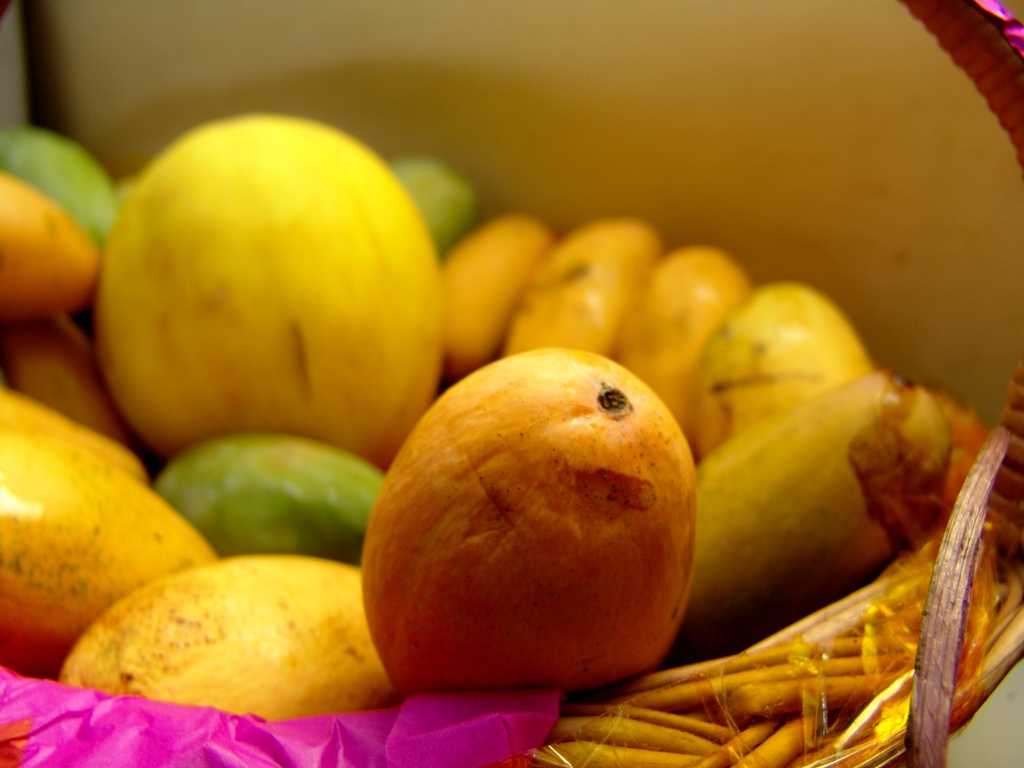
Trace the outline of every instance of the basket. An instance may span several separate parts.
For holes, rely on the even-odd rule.
[[[860,713],[829,748],[808,754],[806,716],[809,698],[820,720],[826,699],[846,700],[839,679],[811,673],[801,701],[783,704],[783,694],[761,705],[762,719],[739,720],[750,697],[740,696],[745,682],[795,656],[788,643],[808,644],[804,662],[842,662],[841,638],[886,591],[899,591],[900,573],[889,571],[873,584],[734,656],[658,672],[562,706],[563,717],[538,760],[539,765],[642,765],[643,746],[700,753],[705,757],[678,765],[717,766],[882,766],[906,764],[912,768],[944,767],[951,726],[961,728],[1024,653],[1024,614],[1019,597],[1024,495],[1024,361],[1014,371],[999,425],[993,430],[959,496],[931,569],[913,666],[890,674],[871,699],[856,703]],[[1024,29],[1000,4],[983,0],[901,0],[973,81],[1011,139],[1019,162],[1024,167]],[[982,534],[990,509],[1009,523],[1008,559],[1002,564],[1006,597],[989,633],[977,673],[977,691],[958,688],[958,668],[970,657],[965,649],[974,581],[982,551]],[[909,716],[857,743],[900,697],[909,695]],[[691,737],[715,740],[717,750],[681,747],[670,733]],[[690,712],[708,714],[696,722],[686,721]],[[713,728],[728,726],[716,740]],[[785,712],[797,712],[788,721]]]
[[[965,485],[935,559],[915,663],[916,674],[900,678],[886,694],[892,696],[912,686],[909,722],[894,741],[856,765],[862,766],[906,763],[914,768],[939,768],[944,765],[958,667],[962,654],[965,626],[988,506],[1018,526],[1024,525],[1024,390],[1024,360],[1014,371],[1002,417]],[[1024,28],[993,0],[901,0],[973,81],[1007,133],[1024,168]],[[982,690],[963,710],[961,722],[969,717],[1024,654],[1024,610],[1021,606],[1020,582],[1011,569],[1006,573],[1004,609],[997,618],[980,674]],[[649,692],[704,674],[718,660],[696,667],[663,671],[602,693],[590,702],[574,702],[564,710],[566,716],[598,717],[609,712],[622,719],[623,708]],[[857,615],[888,586],[882,580],[761,643],[750,652],[765,651],[798,635],[806,641],[835,636],[844,622]],[[507,765],[525,764],[531,760],[547,766],[540,753]],[[3,737],[0,733],[0,765],[4,765]],[[1020,544],[1014,546],[1015,563],[1020,564]],[[739,764],[744,750],[739,750],[734,763]]]

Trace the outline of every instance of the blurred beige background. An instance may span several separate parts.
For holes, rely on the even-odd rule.
[[[912,379],[945,383],[970,398],[990,421],[998,415],[1009,374],[1024,344],[1024,188],[1009,142],[971,84],[897,0],[744,0],[725,4],[708,0],[402,0],[173,2],[169,0],[32,0],[26,3],[37,120],[81,140],[116,173],[129,173],[181,132],[201,121],[254,109],[295,113],[327,121],[361,138],[385,156],[422,151],[447,158],[478,183],[488,212],[524,208],[563,230],[603,214],[637,214],[654,222],[670,246],[708,241],[731,250],[759,282],[799,278],[831,294],[849,313],[878,361]]]
[[[25,122],[29,116],[27,85],[24,50],[21,32],[21,15],[20,2],[15,0],[0,22],[0,126],[15,125]]]

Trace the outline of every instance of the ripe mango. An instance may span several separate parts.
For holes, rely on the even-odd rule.
[[[686,608],[693,537],[693,464],[686,441],[667,408],[643,382],[611,360],[579,350],[546,349],[513,355],[485,366],[449,388],[426,413],[387,472],[367,530],[363,556],[365,608],[372,637],[395,685],[404,693],[446,689],[551,686],[567,690],[589,688],[655,668],[668,650]]]
[[[118,203],[112,179],[96,159],[81,144],[50,130],[32,125],[4,127],[0,132],[0,168],[24,180],[54,200],[102,247],[106,234],[117,214]]]
[[[316,558],[282,555],[255,555],[229,558],[158,579],[128,594],[100,616],[85,632],[69,654],[59,676],[62,682],[118,694],[132,694],[165,701],[213,707],[240,714],[251,713],[273,720],[384,707],[398,701],[370,639],[363,609],[359,568]]]
[[[444,322],[444,380],[454,382],[497,357],[521,294],[538,267],[551,251],[555,237],[541,221],[523,214],[507,214],[488,221],[459,241],[445,260],[441,273]]]
[[[106,436],[126,446],[132,446],[133,440],[110,395],[97,364],[91,340],[65,313],[51,318],[0,327],[0,364],[12,388],[52,408],[75,422]]]
[[[692,246],[674,250],[656,263],[633,309],[624,317],[614,357],[652,387],[670,409],[692,444],[693,440],[692,414],[697,366],[709,338],[730,311],[749,298],[752,288],[748,275],[727,252],[708,246]]]
[[[875,372],[834,388],[784,413],[768,417],[728,439],[702,460],[697,468],[697,530],[690,606],[671,658],[675,663],[735,653],[844,595],[874,576],[904,544],[920,544],[942,511],[942,495],[951,446],[949,422],[927,389],[901,381],[887,372]]]
[[[123,469],[141,481],[149,483],[149,475],[142,461],[134,452],[117,441],[72,420],[55,410],[31,398],[5,386],[0,386],[0,431],[23,432],[55,440],[62,440],[100,455]]]
[[[828,389],[870,372],[874,367],[853,325],[835,304],[822,293],[802,283],[782,282],[758,286],[748,300],[731,311],[708,340],[698,366],[691,436],[694,453],[701,458],[726,439],[768,415],[780,413]]]
[[[102,611],[133,589],[157,577],[215,559],[215,553],[202,536],[151,489],[107,459],[64,441],[23,433],[0,431],[0,664],[27,675],[54,676],[75,640]]]
[[[221,556],[263,553],[303,554],[358,564],[368,518],[383,479],[383,471],[359,457],[330,445],[288,435],[248,434],[207,440],[173,458],[154,480],[154,489],[203,533]]]
[[[44,194],[15,176],[0,170],[0,322],[13,322],[45,318],[63,312],[76,312],[89,306],[95,295],[100,268],[99,250],[89,236],[59,205]]]
[[[611,357],[624,314],[633,304],[653,264],[662,254],[661,242],[657,233],[645,222],[628,217],[597,220],[575,230],[559,241],[527,287],[513,316],[503,350],[505,356],[532,349],[558,347],[586,350],[607,357]]]

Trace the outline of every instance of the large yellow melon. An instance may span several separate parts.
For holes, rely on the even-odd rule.
[[[207,124],[183,136],[152,162],[133,186],[108,237],[96,306],[97,352],[111,392],[133,429],[156,451],[166,457],[202,439],[237,431],[289,431],[337,445],[385,466],[436,393],[441,363],[440,270],[429,234],[414,204],[384,162],[362,144],[333,128],[307,120],[255,114]]]

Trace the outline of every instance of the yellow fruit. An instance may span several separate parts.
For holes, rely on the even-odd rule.
[[[759,286],[745,303],[733,309],[707,341],[699,364],[692,422],[692,446],[697,457],[703,457],[728,437],[743,430],[764,417],[783,412],[831,388],[872,371],[874,367],[854,327],[829,298],[804,284],[783,282]]]
[[[100,373],[90,339],[66,314],[47,319],[0,327],[0,366],[12,388],[59,412],[76,422],[125,445],[131,445],[132,439],[112,400]]]
[[[697,469],[697,535],[690,606],[674,654],[678,663],[734,653],[841,597],[870,579],[907,543],[919,547],[942,510],[942,493],[950,451],[950,427],[940,407],[924,388],[907,384],[886,372],[876,372],[836,387],[782,414],[769,417],[730,438],[703,459]]]
[[[153,581],[122,598],[93,623],[74,646],[61,671],[60,680],[65,683],[172,702],[213,707],[240,714],[249,713],[271,720],[384,707],[398,701],[370,639],[363,610],[359,568],[305,556],[254,555],[228,558]]]
[[[198,532],[147,486],[102,457],[64,442],[17,432],[0,432],[0,663],[24,674],[54,676],[75,640],[101,612],[130,591],[156,577],[215,559],[215,553]]]
[[[463,238],[452,248],[442,266],[442,289],[444,313],[445,381],[454,382],[497,357],[520,295],[539,264],[550,252],[554,237],[542,222],[522,214],[508,214],[490,220]]]
[[[616,359],[646,382],[662,398],[692,442],[692,415],[696,369],[708,339],[729,312],[750,297],[751,282],[744,270],[725,251],[705,246],[691,246],[673,251],[658,262],[632,310],[624,318],[616,349]]]
[[[204,439],[240,431],[288,432],[331,443],[385,466],[435,395],[442,365],[439,265],[430,236],[410,198],[384,162],[357,141],[325,125],[295,118],[255,115],[211,123],[186,134],[147,167],[127,195],[107,242],[95,314],[98,358],[114,398],[135,433],[164,457]]]
[[[9,431],[26,433],[54,440],[60,440],[98,454],[107,460],[117,465],[140,481],[148,482],[149,477],[144,465],[137,455],[120,443],[102,434],[71,420],[55,410],[29,397],[4,386],[0,386],[0,432]]]
[[[61,312],[74,312],[85,308],[93,301],[100,265],[97,247],[86,232],[55,202],[22,180],[0,170],[0,312],[0,323],[45,318]]]
[[[582,351],[547,349],[511,356],[485,366],[448,389],[422,418],[386,475],[370,519],[363,550],[364,596],[371,635],[392,680],[403,693],[444,689],[552,686],[567,690],[589,688],[655,668],[669,649],[685,610],[694,530],[694,468],[686,441],[665,405],[636,377],[608,359]]]
[[[561,347],[585,350],[611,357],[624,314],[632,305],[653,264],[661,255],[662,248],[658,234],[647,224],[636,219],[622,218],[595,221],[572,232],[556,245],[523,294],[510,326],[503,350],[504,355],[545,347]]]

